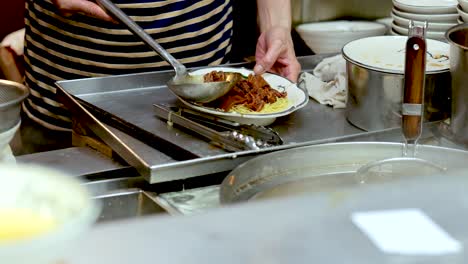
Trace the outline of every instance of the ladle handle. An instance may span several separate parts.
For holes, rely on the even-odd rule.
[[[182,64],[169,53],[160,45],[136,23],[111,1],[109,0],[96,0],[96,3],[112,15],[112,16],[125,25],[126,25],[129,30],[139,37],[149,46],[155,51],[166,61],[173,67],[176,72],[176,76],[180,74],[182,75],[186,73],[186,67]]]
[[[402,110],[402,128],[406,141],[415,143],[419,138],[422,132],[423,108],[423,103],[425,80],[426,48],[426,42],[424,36],[425,28],[417,27],[416,26],[415,33],[409,36],[406,45],[405,70],[404,83],[404,92]]]

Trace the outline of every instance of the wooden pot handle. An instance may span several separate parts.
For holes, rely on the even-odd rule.
[[[411,36],[408,40],[406,46],[405,68],[404,85],[404,92],[402,108],[402,127],[403,133],[407,141],[417,141],[422,132],[423,110],[424,91],[425,79],[426,49],[426,42],[424,38],[420,36]]]

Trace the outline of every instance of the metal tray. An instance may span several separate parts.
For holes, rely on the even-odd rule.
[[[151,183],[181,179],[231,170],[238,165],[259,154],[284,149],[321,143],[341,141],[354,137],[370,134],[349,124],[346,120],[344,110],[321,105],[312,100],[305,107],[286,117],[278,118],[271,127],[279,133],[284,141],[284,145],[253,151],[246,151],[230,153],[216,147],[181,128],[169,127],[165,122],[154,115],[153,103],[180,104],[164,84],[173,75],[172,71],[154,72],[73,80],[57,82],[59,89],[67,92],[71,96],[62,101],[78,120],[88,113],[93,115],[93,118],[85,118],[85,125],[89,127],[131,165],[135,167]],[[299,58],[304,71],[311,71],[325,56],[314,55]],[[237,64],[236,66],[252,67],[252,64]],[[75,98],[79,101],[81,106],[76,105]]]

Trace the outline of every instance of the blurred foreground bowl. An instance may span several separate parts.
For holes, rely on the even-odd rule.
[[[29,264],[54,264],[59,262],[73,246],[73,242],[90,228],[98,217],[100,206],[96,203],[81,182],[59,171],[33,165],[23,165],[0,164],[0,215],[0,259],[2,263]]]

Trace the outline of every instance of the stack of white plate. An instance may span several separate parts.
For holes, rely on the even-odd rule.
[[[458,24],[457,20],[459,16],[457,9],[458,0],[392,0],[393,4],[393,7],[391,15],[393,19],[391,35],[403,35],[407,37],[409,21],[413,20],[416,25],[422,25],[426,20],[428,23],[428,27],[426,35],[427,38],[441,40],[445,41],[445,32],[450,28]],[[463,2],[468,4],[468,0],[463,0]]]
[[[468,21],[468,0],[458,0],[457,13],[458,11],[459,16],[458,20],[457,20],[459,24],[467,23]]]

